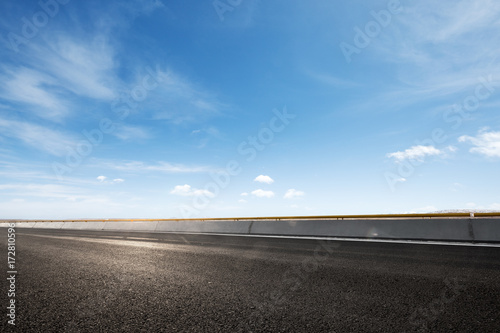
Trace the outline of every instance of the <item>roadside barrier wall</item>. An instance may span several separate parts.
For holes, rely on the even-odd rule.
[[[294,236],[304,236],[387,239],[481,242],[500,242],[500,218],[495,217],[475,218],[375,218],[307,219],[261,219],[185,220],[142,220],[88,221],[58,221],[16,222],[16,228],[52,229],[81,230],[128,231],[187,233],[202,233]],[[7,227],[9,223],[1,222],[0,227]]]

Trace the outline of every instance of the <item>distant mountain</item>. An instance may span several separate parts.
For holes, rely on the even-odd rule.
[[[434,214],[447,213],[488,213],[497,212],[499,211],[488,209],[452,209],[448,210],[442,210],[430,212],[430,213]]]

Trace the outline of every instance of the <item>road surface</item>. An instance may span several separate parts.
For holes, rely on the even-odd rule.
[[[16,233],[16,329],[7,323],[7,280],[3,279],[1,302],[3,314],[2,331],[35,332],[500,332],[500,248],[484,247],[382,243],[376,242],[328,241],[226,236],[28,229],[17,228]],[[0,242],[7,272],[7,231],[0,227]]]

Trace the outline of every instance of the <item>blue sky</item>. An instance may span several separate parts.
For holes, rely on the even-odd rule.
[[[500,4],[495,1],[286,1],[84,1],[6,1],[1,1],[0,36],[0,218],[160,218],[397,213],[460,209],[500,210],[500,97]]]

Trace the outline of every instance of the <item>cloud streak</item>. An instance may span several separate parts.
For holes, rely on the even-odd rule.
[[[493,131],[488,132],[483,130],[479,132],[477,136],[475,137],[464,135],[458,138],[458,142],[469,142],[474,146],[468,150],[472,153],[475,153],[489,157],[500,157],[500,131],[497,132]]]
[[[154,164],[150,164],[140,161],[110,161],[93,159],[96,163],[93,164],[94,167],[99,167],[129,172],[147,172],[176,173],[206,173],[219,171],[216,169],[211,167],[205,166],[188,166],[181,164],[175,164],[167,162],[161,161]]]
[[[301,197],[305,195],[306,194],[302,191],[294,189],[288,189],[284,196],[285,199],[291,199]]]
[[[43,151],[56,156],[62,156],[67,152],[68,148],[75,147],[77,143],[73,138],[60,132],[35,124],[13,120],[9,120],[0,118],[0,136],[7,136],[18,140],[22,142],[26,145],[41,151]]]
[[[275,196],[275,193],[272,191],[268,191],[260,189],[258,189],[253,191],[252,190],[251,194],[257,197],[262,198],[271,198]]]

